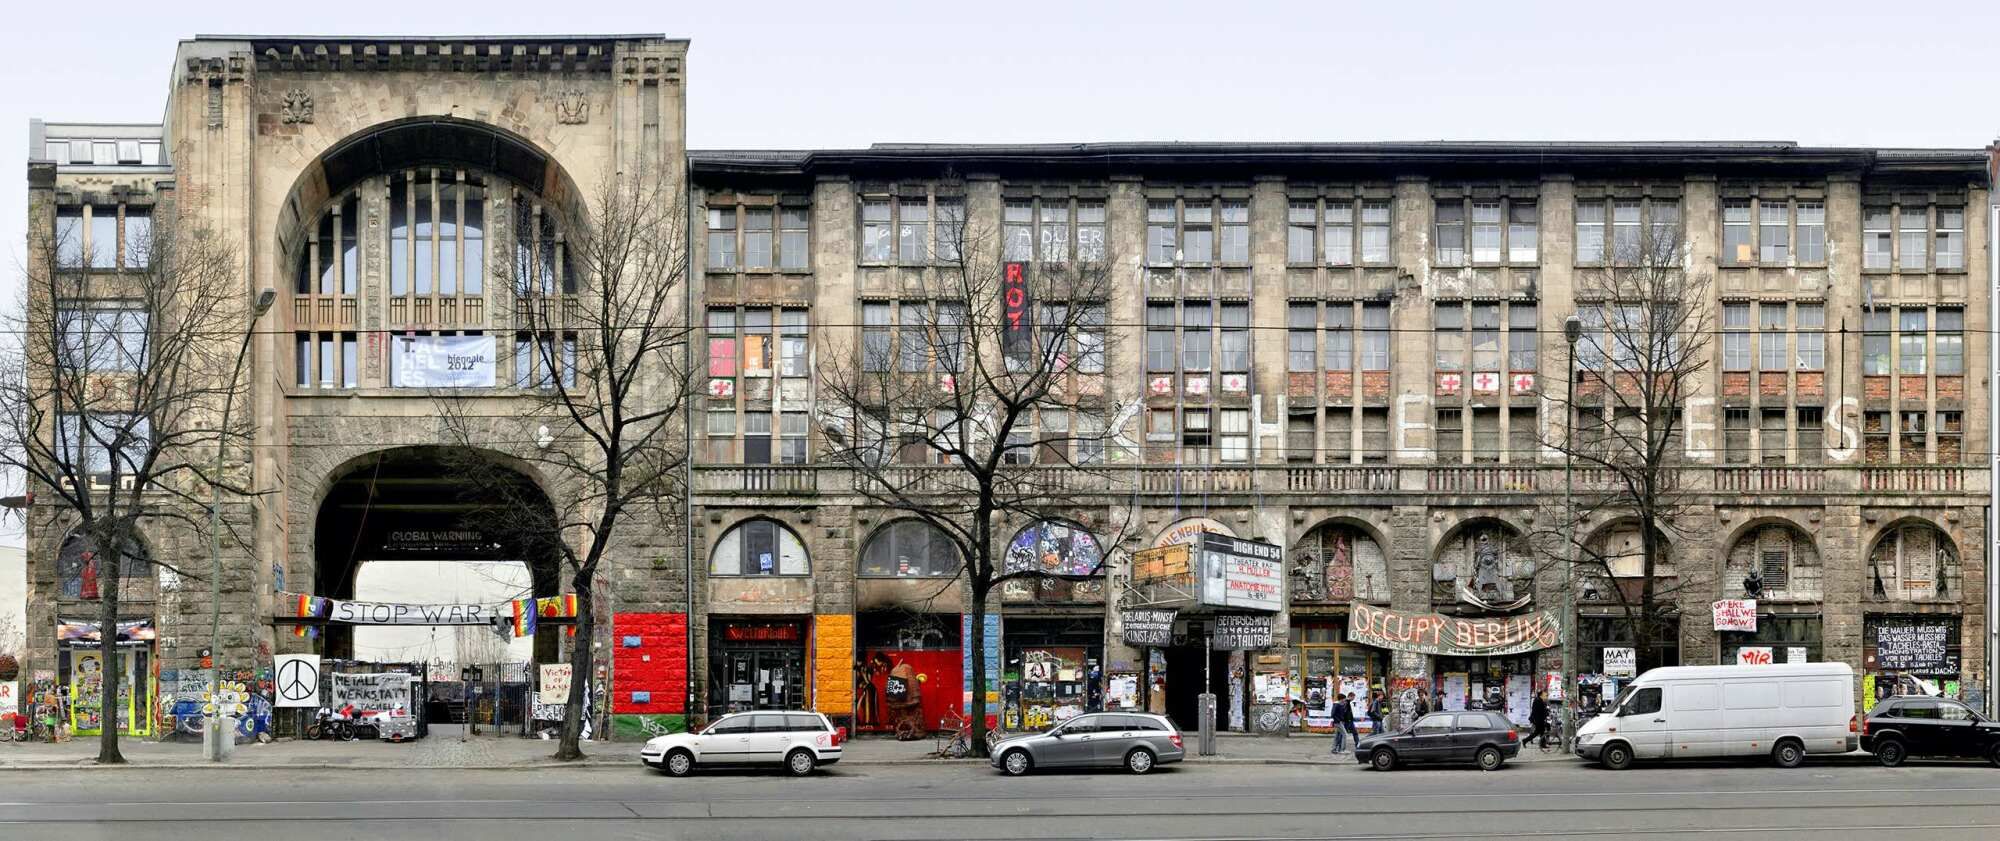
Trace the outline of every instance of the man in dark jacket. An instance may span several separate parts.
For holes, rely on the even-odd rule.
[[[1386,716],[1386,700],[1383,692],[1377,690],[1372,693],[1367,710],[1368,717],[1370,721],[1373,734],[1380,734],[1384,732],[1384,720]]]
[[[1531,708],[1530,719],[1533,730],[1528,741],[1537,741],[1540,748],[1546,749],[1548,745],[1549,730],[1548,725],[1550,710],[1546,698],[1546,691],[1536,692]]]
[[[1332,723],[1334,730],[1334,741],[1332,753],[1339,754],[1347,751],[1347,738],[1354,729],[1352,708],[1347,693],[1341,693],[1336,697],[1332,711]]]

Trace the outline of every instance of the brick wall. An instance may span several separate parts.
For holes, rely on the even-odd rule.
[[[682,613],[618,613],[613,620],[613,680],[611,709],[614,714],[684,714],[687,681],[686,638],[686,615]],[[647,693],[644,701],[634,700],[634,693]]]

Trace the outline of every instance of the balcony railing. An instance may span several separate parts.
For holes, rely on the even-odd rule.
[[[1823,492],[1826,487],[1826,470],[1813,467],[1762,466],[1717,467],[1714,474],[1715,489],[1719,492],[1769,493],[1774,492]]]
[[[1140,468],[1139,481],[1141,492],[1158,494],[1251,492],[1259,489],[1255,479],[1257,471],[1251,467],[1185,466]]]
[[[1283,491],[1298,493],[1355,492],[1378,492],[1395,491],[1397,484],[1397,469],[1386,465],[1314,465],[1285,467],[1283,471],[1284,481]]]
[[[1533,466],[1464,466],[1432,467],[1426,468],[1426,490],[1435,493],[1499,493],[1532,492],[1537,489],[1538,468]]]
[[[809,494],[818,492],[818,469],[803,465],[715,465],[701,467],[695,471],[696,487],[699,492],[714,493]]]
[[[1861,489],[1871,492],[1956,492],[1966,490],[1966,469],[1961,466],[1873,466],[1861,468]]]

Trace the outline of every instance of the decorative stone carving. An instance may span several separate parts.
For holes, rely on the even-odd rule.
[[[577,89],[567,89],[556,94],[555,105],[558,121],[563,124],[584,124],[588,122],[590,113],[590,103],[585,93]]]
[[[284,95],[281,113],[282,122],[286,124],[311,124],[314,120],[314,103],[310,94],[303,89],[293,88]]]

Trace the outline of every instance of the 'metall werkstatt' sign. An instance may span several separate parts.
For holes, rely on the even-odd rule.
[[[1417,613],[1389,610],[1357,602],[1351,605],[1348,636],[1350,641],[1387,649],[1439,655],[1468,656],[1493,656],[1519,654],[1549,648],[1558,644],[1561,638],[1560,620],[1551,612],[1541,611],[1515,616],[1484,618],[1462,618],[1433,613]]]

